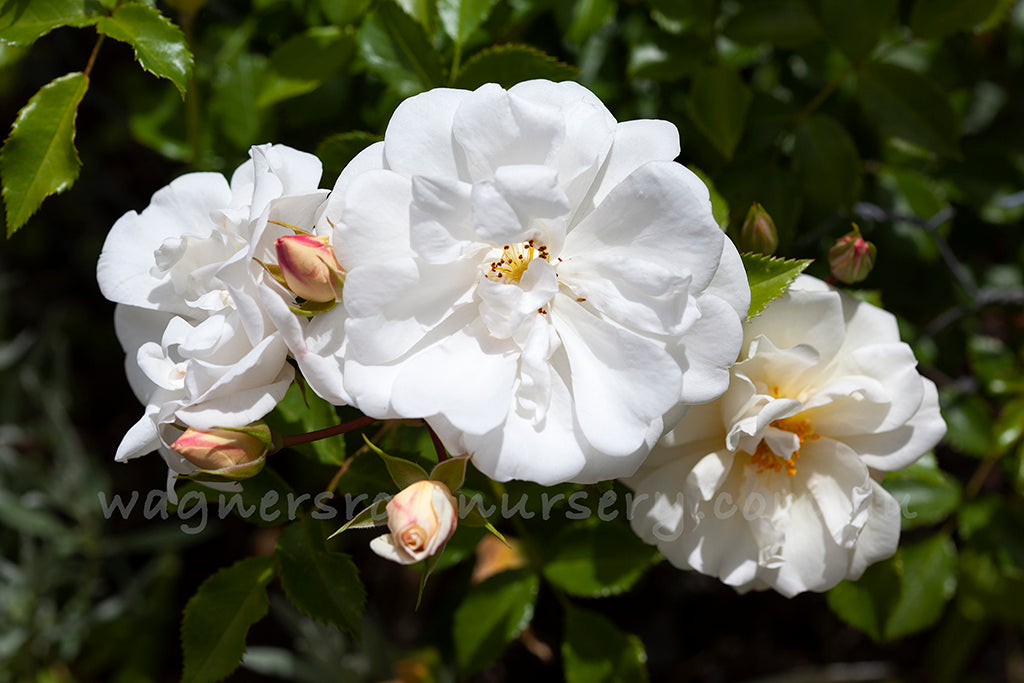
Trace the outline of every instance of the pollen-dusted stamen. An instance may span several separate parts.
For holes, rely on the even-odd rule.
[[[800,448],[793,452],[789,458],[785,458],[773,452],[766,442],[762,440],[751,457],[751,464],[755,465],[759,474],[767,470],[779,472],[785,469],[788,476],[793,476],[797,473],[796,462],[800,454]],[[797,436],[800,446],[808,440],[815,440],[820,437],[813,432],[809,423],[805,420],[792,417],[773,421],[770,426],[782,430],[790,432]]]
[[[549,259],[546,246],[539,246],[535,244],[535,240],[531,239],[519,245],[504,245],[501,258],[491,263],[486,277],[497,282],[506,283],[518,283],[521,279],[531,261],[535,258]]]

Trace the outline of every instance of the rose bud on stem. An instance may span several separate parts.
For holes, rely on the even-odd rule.
[[[863,239],[857,225],[853,223],[853,230],[837,240],[829,252],[829,262],[832,275],[838,280],[847,284],[857,283],[865,279],[871,271],[875,262],[877,249],[874,244]]]
[[[331,302],[340,298],[342,285],[344,280],[344,271],[337,260],[328,238],[305,234],[298,234],[277,238],[275,245],[281,275],[287,287],[297,296],[308,301],[322,303]]]
[[[206,430],[197,430],[189,427],[170,447],[199,469],[198,473],[213,475],[233,480],[247,479],[259,473],[263,467],[272,442],[269,428],[263,422],[237,429],[217,428]]]
[[[754,202],[748,212],[741,229],[740,241],[742,250],[772,255],[778,246],[778,232],[772,218],[759,203]]]
[[[457,525],[457,504],[448,487],[439,481],[421,480],[410,485],[395,495],[386,505],[389,533],[373,539],[370,544],[371,549],[380,556],[401,564],[411,564],[425,559],[439,552],[454,532]]]

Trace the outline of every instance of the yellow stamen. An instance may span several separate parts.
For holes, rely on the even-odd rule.
[[[502,255],[500,259],[490,264],[490,268],[486,275],[489,279],[503,283],[519,283],[531,260],[538,257],[548,260],[547,247],[543,246],[535,246],[535,241],[531,239],[520,245],[504,245]]]
[[[784,458],[772,451],[766,442],[762,440],[751,457],[751,464],[756,465],[759,474],[767,470],[779,472],[785,469],[788,476],[794,476],[797,470],[795,461],[799,458],[800,448],[798,447],[789,458]],[[769,426],[796,434],[801,447],[807,440],[815,440],[820,437],[814,433],[808,421],[792,417],[773,421]]]

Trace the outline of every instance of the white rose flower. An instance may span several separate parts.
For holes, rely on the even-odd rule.
[[[127,353],[126,368],[131,387],[147,409],[119,446],[116,459],[124,460],[159,449],[173,471],[187,473],[195,468],[168,447],[182,433],[176,424],[201,429],[243,426],[267,414],[283,397],[295,374],[287,361],[289,347],[272,316],[259,305],[261,281],[248,276],[254,239],[266,228],[268,217],[281,215],[313,226],[318,218],[328,192],[317,189],[322,166],[316,157],[279,145],[252,147],[250,159],[233,173],[230,184],[218,173],[193,173],[182,176],[155,193],[148,207],[140,213],[128,212],[116,222],[104,243],[96,274],[103,295],[118,304],[115,315],[118,337]]]
[[[372,417],[424,417],[453,453],[472,453],[476,467],[497,480],[524,479],[546,484],[565,481],[590,482],[631,474],[664,430],[663,417],[680,404],[711,400],[727,388],[729,367],[739,349],[749,294],[739,255],[713,220],[708,190],[694,174],[672,160],[680,153],[677,129],[666,121],[643,120],[618,123],[593,93],[573,82],[529,81],[505,91],[492,83],[473,92],[439,88],[402,102],[389,123],[384,140],[360,154],[333,191],[324,220],[335,226],[334,248],[345,271],[344,308],[318,316],[347,335],[343,382],[357,406]]]
[[[655,545],[676,566],[712,575],[740,590],[773,588],[788,597],[804,591],[825,591],[846,578],[857,579],[868,565],[895,553],[900,529],[900,505],[877,483],[883,473],[906,467],[935,446],[945,433],[934,384],[919,375],[911,348],[900,341],[895,317],[806,275],[799,277],[787,293],[745,326],[745,340],[727,392],[715,403],[693,407],[627,483],[638,493],[631,526],[646,541]]]

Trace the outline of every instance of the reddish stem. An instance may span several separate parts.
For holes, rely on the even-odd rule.
[[[282,440],[282,447],[288,447],[298,445],[315,441],[342,434],[367,426],[377,421],[378,419],[366,416],[365,416],[331,427],[304,433],[284,436]]]
[[[433,429],[427,424],[427,428],[434,446],[438,459],[439,463],[443,462],[449,458],[445,448],[440,439]]]

